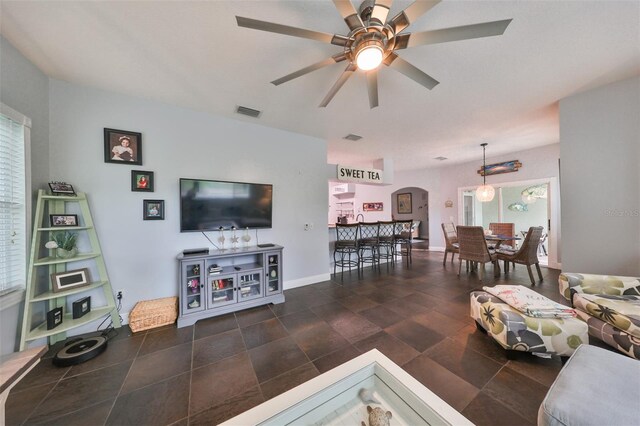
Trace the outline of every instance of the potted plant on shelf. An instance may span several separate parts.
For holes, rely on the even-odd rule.
[[[59,232],[52,235],[52,241],[49,241],[45,246],[48,248],[55,248],[57,257],[64,259],[75,257],[77,255],[78,251],[76,244],[77,238],[77,234],[69,232]]]

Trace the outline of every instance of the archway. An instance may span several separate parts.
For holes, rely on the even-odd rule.
[[[392,218],[400,220],[409,220],[420,221],[416,232],[414,232],[414,238],[418,238],[424,240],[428,243],[429,239],[429,202],[428,191],[417,187],[405,187],[393,192],[391,196],[392,212]]]

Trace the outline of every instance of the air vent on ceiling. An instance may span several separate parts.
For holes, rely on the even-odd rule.
[[[354,141],[356,141],[362,139],[362,136],[357,135],[353,134],[347,134],[343,139]]]
[[[262,111],[261,111],[247,107],[241,106],[237,106],[236,112],[239,114],[245,115],[250,117],[257,118],[261,115]]]
[[[449,159],[446,157],[438,156],[440,157],[435,157],[434,159],[439,161],[443,161]]]

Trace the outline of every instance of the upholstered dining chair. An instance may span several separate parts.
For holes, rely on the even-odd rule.
[[[494,264],[494,275],[499,274],[499,266],[495,252],[489,250],[486,242],[483,228],[479,226],[458,226],[457,231],[459,247],[459,264],[458,275],[460,275],[463,260],[471,262],[475,262],[479,263],[479,280],[481,283],[485,272],[485,263],[490,262]]]
[[[445,251],[444,255],[443,264],[444,266],[446,264],[447,258],[448,253],[451,253],[451,262],[453,265],[455,254],[459,253],[459,249],[458,238],[455,225],[450,222],[448,223],[442,223],[442,227],[444,235],[445,241]]]
[[[505,274],[509,272],[509,262],[517,263],[526,265],[532,285],[535,285],[535,280],[531,269],[531,265],[535,265],[537,270],[538,276],[541,282],[543,279],[537,255],[541,237],[542,237],[543,227],[530,227],[519,250],[515,251],[503,248],[499,248],[496,252],[499,260],[504,260]]]

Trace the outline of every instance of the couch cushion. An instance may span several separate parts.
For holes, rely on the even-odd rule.
[[[616,276],[563,272],[558,279],[560,292],[567,300],[571,300],[570,290],[572,289],[579,293],[594,294],[625,295],[640,295],[640,278],[636,277]]]
[[[640,338],[640,296],[628,295],[623,295],[617,296],[605,294],[601,295],[596,295],[575,293],[573,301],[575,308],[579,309],[635,337]]]
[[[550,388],[540,407],[538,415],[538,426],[593,425],[637,425],[640,418],[640,394],[637,387],[640,382],[640,362],[599,347],[585,345],[581,345],[565,365]]]

